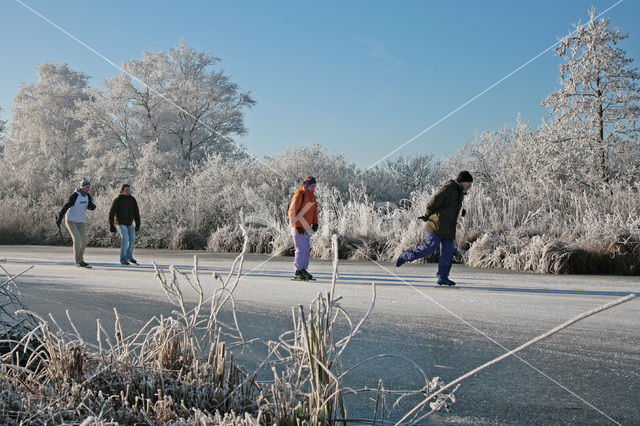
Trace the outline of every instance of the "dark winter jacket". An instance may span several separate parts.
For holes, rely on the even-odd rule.
[[[87,193],[85,194],[81,189],[77,189],[77,190],[73,192],[69,198],[60,211],[56,221],[57,224],[60,225],[65,215],[70,208],[74,207],[78,198],[81,192],[86,198],[87,205],[86,208],[88,210],[95,210],[96,206],[97,205],[93,204],[91,195]],[[81,214],[84,215],[84,213]]]
[[[453,239],[455,238],[457,218],[461,208],[464,195],[462,187],[455,180],[451,180],[444,185],[432,198],[427,205],[426,214],[428,218],[425,228],[426,232],[437,235],[442,238]]]
[[[115,224],[129,226],[135,221],[136,225],[135,227],[137,231],[140,226],[140,216],[137,202],[133,196],[120,194],[118,197],[113,200],[109,213],[109,224],[113,226],[115,218]]]

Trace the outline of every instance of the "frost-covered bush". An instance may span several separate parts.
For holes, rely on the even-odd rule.
[[[461,222],[462,241],[469,235],[476,235],[477,240],[471,244],[467,256],[468,265],[478,267],[490,267],[550,273],[609,273],[640,274],[640,249],[637,242],[640,238],[640,206],[637,200],[640,193],[640,186],[619,184],[606,193],[587,195],[584,191],[581,195],[565,191],[563,195],[552,191],[540,200],[527,199],[526,195],[510,198],[503,196],[489,197],[484,190],[477,188],[469,197],[466,203],[468,214]]]
[[[463,203],[467,214],[459,222],[455,259],[473,266],[556,273],[577,272],[595,272],[638,273],[637,250],[640,228],[639,184],[616,183],[599,192],[538,176],[514,165],[528,144],[536,144],[537,133],[511,129],[484,135],[441,165],[451,178],[460,167],[473,170],[477,180]],[[253,160],[230,160],[214,155],[188,173],[175,173],[173,178],[149,170],[130,182],[141,209],[142,225],[136,244],[140,247],[203,249],[219,252],[236,252],[242,248],[242,236],[238,225],[243,224],[253,230],[248,250],[255,253],[294,254],[286,212],[291,195],[300,183],[296,180],[269,179],[269,170]],[[312,256],[320,258],[329,258],[332,233],[339,234],[339,256],[346,259],[392,261],[403,251],[424,242],[424,223],[416,218],[424,213],[428,201],[438,186],[416,191],[399,203],[374,201],[367,192],[365,183],[354,180],[346,188],[333,187],[319,179],[317,194],[320,210],[320,229],[312,238]],[[35,197],[25,197],[13,190],[4,192],[0,216],[2,223],[0,236],[2,243],[61,243],[54,224],[55,215],[73,189],[69,187]],[[114,187],[99,189],[93,194],[97,209],[87,214],[89,245],[113,247],[119,245],[119,235],[109,233],[107,218],[109,207],[119,190]],[[67,231],[62,227],[63,242],[70,243]]]
[[[468,265],[474,267],[495,268],[558,274],[588,273],[595,274],[623,274],[636,275],[640,274],[640,249],[638,240],[623,235],[612,241],[603,241],[583,240],[570,242],[544,235],[537,235],[532,237],[515,235],[511,233],[486,233],[467,251]]]
[[[443,174],[440,162],[435,161],[431,155],[423,154],[405,157],[401,155],[397,157],[388,159],[363,172],[361,177],[366,188],[366,192],[371,199],[380,202],[389,202],[400,204],[402,200],[409,199],[414,191],[422,192],[426,188],[437,186],[448,177]]]
[[[520,123],[517,128],[482,134],[453,157],[442,162],[439,173],[453,178],[461,168],[472,170],[476,182],[463,203],[467,214],[459,222],[455,259],[479,267],[493,267],[541,272],[602,272],[637,273],[638,269],[633,257],[640,237],[640,184],[613,183],[599,192],[553,179],[548,175],[535,173],[536,161],[521,160],[529,148],[538,144],[544,135]],[[141,161],[168,167],[149,167],[130,181],[141,210],[142,226],[137,238],[138,247],[205,249],[218,252],[239,251],[242,245],[239,223],[253,229],[249,252],[291,255],[293,251],[286,213],[290,198],[299,184],[299,178],[283,179],[253,159],[232,160],[219,156],[211,156],[186,172],[180,168],[170,171],[166,154],[150,147]],[[398,203],[377,201],[368,193],[366,180],[358,181],[355,168],[347,180],[327,180],[338,183],[334,187],[318,175],[317,197],[320,210],[320,230],[312,238],[312,256],[328,259],[333,232],[339,235],[340,258],[364,260],[370,259],[392,261],[404,250],[424,242],[424,223],[418,220],[432,194],[444,181],[412,194]],[[61,242],[54,224],[55,215],[74,188],[70,186],[36,196],[10,189],[2,191],[0,238],[3,243],[67,243],[71,240],[63,226]],[[118,194],[117,187],[96,187],[93,198],[98,208],[87,215],[89,245],[113,247],[119,245],[119,236],[109,232],[107,218],[111,202]],[[299,152],[315,153],[314,161],[326,161],[338,168],[343,161],[316,146]],[[563,249],[569,253],[597,253],[614,260],[578,262],[579,256],[564,254]],[[283,161],[289,167],[293,153],[267,160],[274,169]],[[305,177],[304,169],[288,172]]]
[[[173,238],[169,247],[174,250],[202,250],[207,247],[207,239],[196,230],[192,229],[178,229]]]
[[[59,200],[66,199],[69,194],[63,194],[62,190],[44,194],[39,197],[35,195],[25,195],[11,190],[0,194],[0,244],[32,244],[37,243],[56,244],[61,242],[55,223],[58,210],[54,206]]]

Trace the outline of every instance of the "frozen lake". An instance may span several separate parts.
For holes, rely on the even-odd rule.
[[[370,307],[371,281],[377,285],[377,299],[373,313],[344,356],[343,369],[375,354],[397,354],[414,360],[430,377],[439,376],[447,382],[509,350],[581,313],[630,293],[640,294],[639,277],[556,276],[473,269],[454,265],[451,278],[458,283],[459,289],[434,288],[436,265],[412,264],[396,269],[389,263],[341,261],[337,293],[343,297],[341,304],[356,320]],[[461,383],[451,413],[441,412],[429,418],[429,424],[640,424],[640,298],[586,319],[520,353],[524,361],[512,357]],[[14,275],[32,265],[36,266],[17,280],[25,304],[39,314],[52,313],[63,327],[66,309],[87,341],[95,340],[96,317],[108,328],[113,321],[115,306],[128,332],[134,331],[154,315],[168,314],[173,310],[153,273],[152,261],[165,268],[172,264],[186,272],[192,268],[194,253],[159,250],[137,250],[134,254],[141,266],[120,267],[117,249],[87,249],[85,260],[94,266],[90,271],[74,267],[70,247],[0,246],[1,265]],[[313,260],[309,269],[319,280],[313,284],[290,281],[292,258],[247,255],[244,270],[250,273],[241,280],[235,294],[240,326],[246,338],[273,339],[291,327],[291,307],[309,304],[318,293],[330,291],[330,262]],[[353,388],[376,387],[382,378],[387,389],[422,388],[422,378],[409,363],[385,358],[357,369],[345,382]],[[198,252],[202,282],[213,289],[212,271],[226,273],[235,255]],[[350,417],[372,417],[365,397],[348,397]],[[249,368],[261,355],[259,348],[236,354]],[[407,411],[418,401],[407,399],[395,413],[394,420]],[[187,293],[187,300],[195,302],[195,296]]]

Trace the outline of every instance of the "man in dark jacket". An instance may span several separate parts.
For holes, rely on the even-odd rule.
[[[440,248],[437,277],[437,284],[452,286],[456,283],[448,278],[451,267],[457,219],[462,205],[463,198],[472,185],[473,179],[469,171],[461,171],[457,178],[446,183],[432,198],[427,205],[426,214],[418,218],[426,222],[425,230],[427,234],[427,238],[425,243],[411,250],[405,251],[400,255],[396,262],[397,268],[406,262],[429,256]]]
[[[131,189],[129,184],[122,184],[119,196],[113,200],[109,213],[109,222],[111,232],[119,232],[121,236],[120,264],[125,265],[136,264],[138,263],[132,256],[135,239],[135,232],[139,231],[140,225],[140,216],[138,206],[136,200],[131,194]],[[135,220],[135,228],[133,223]]]

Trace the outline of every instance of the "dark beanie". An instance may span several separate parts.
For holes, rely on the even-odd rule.
[[[316,180],[314,177],[310,176],[309,176],[303,180],[302,185],[303,187],[308,188],[312,185],[315,184],[316,184]]]
[[[456,179],[456,180],[458,183],[467,182],[473,182],[473,178],[469,171],[461,171],[458,175]]]

